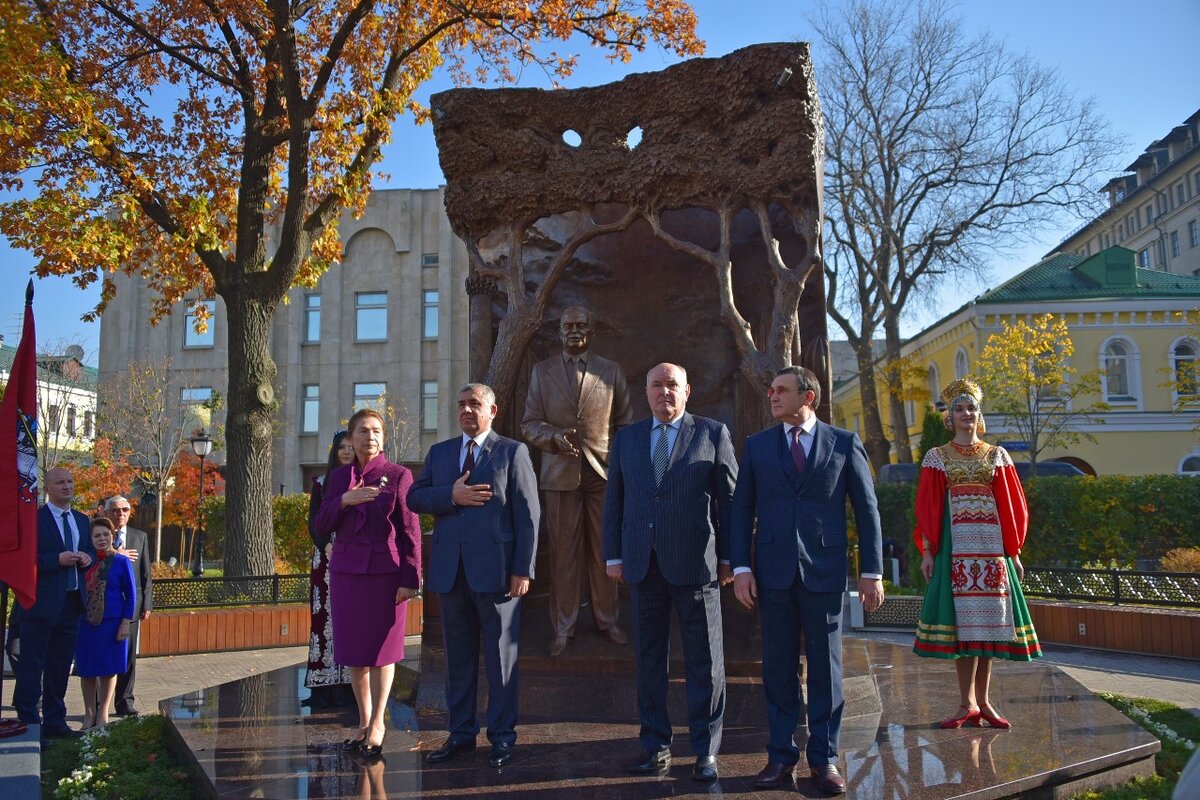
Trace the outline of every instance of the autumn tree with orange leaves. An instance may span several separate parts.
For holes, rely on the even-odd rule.
[[[102,280],[101,312],[115,291],[109,273],[140,274],[157,293],[155,314],[160,317],[185,298],[222,296],[228,310],[229,328],[226,574],[270,574],[274,566],[270,500],[275,366],[268,349],[269,326],[279,302],[293,285],[312,286],[341,253],[335,222],[344,209],[362,211],[380,152],[398,115],[425,113],[411,100],[415,89],[442,66],[459,82],[513,79],[513,68],[536,66],[559,78],[570,73],[575,59],[547,49],[547,41],[577,38],[622,60],[653,42],[684,56],[701,52],[694,13],[683,0],[308,0],[173,0],[148,4],[125,0],[0,0],[0,137],[10,145],[0,151],[0,189],[26,195],[0,205],[0,232],[37,256],[39,274],[70,275],[81,287]]]

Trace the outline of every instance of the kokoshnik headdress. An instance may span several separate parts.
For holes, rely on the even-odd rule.
[[[981,406],[983,394],[979,385],[969,378],[959,378],[947,385],[941,394],[941,398],[944,402],[947,409],[951,409],[960,399],[967,398],[971,400],[977,408]]]

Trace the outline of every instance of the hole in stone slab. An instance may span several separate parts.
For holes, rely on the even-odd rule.
[[[629,150],[635,149],[642,141],[643,132],[640,126],[635,126],[628,131],[626,135],[626,144]]]
[[[572,129],[567,129],[562,134],[562,139],[564,143],[573,148],[577,148],[581,146],[582,142],[582,138],[579,133]]]

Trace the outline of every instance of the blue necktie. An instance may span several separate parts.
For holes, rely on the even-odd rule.
[[[64,511],[61,516],[64,546],[71,552],[76,552],[76,547],[75,540],[72,528],[69,521],[69,512]],[[68,590],[76,590],[78,587],[78,580],[77,569],[73,567],[68,571]]]
[[[653,452],[652,461],[655,477],[656,487],[660,485],[666,472],[669,461],[668,440],[668,431],[670,426],[666,422],[658,425],[660,433]]]

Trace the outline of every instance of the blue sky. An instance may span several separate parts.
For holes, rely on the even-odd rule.
[[[1200,28],[1200,4],[1194,0],[1162,0],[1147,7],[1124,0],[1012,0],[1002,3],[969,0],[958,7],[968,33],[990,32],[1018,52],[1026,52],[1044,65],[1057,68],[1068,85],[1076,89],[1080,97],[1094,97],[1101,112],[1130,145],[1122,166],[1200,107],[1194,55]],[[751,43],[813,39],[806,16],[815,5],[794,0],[698,0],[694,2],[708,56],[719,56]],[[44,345],[65,342],[80,342],[94,365],[99,345],[99,324],[82,323],[78,318],[96,304],[99,290],[80,291],[66,279],[53,278],[35,281],[38,339]],[[414,125],[410,117],[399,118],[381,168],[390,176],[378,186],[394,188],[428,188],[442,183],[431,127]],[[0,331],[7,344],[15,344],[19,333],[25,284],[35,258],[0,241],[0,256],[6,287],[0,294]],[[636,56],[630,64],[611,64],[593,49],[582,52],[579,69],[565,85],[569,88],[612,82],[629,73],[657,70],[678,60],[656,49]],[[1060,230],[1046,231],[1035,243],[993,260],[990,286],[1032,264],[1079,223],[1067,221]],[[910,334],[979,293],[986,285],[945,286],[935,310],[915,317],[907,327]],[[548,81],[541,72],[527,71],[518,85],[547,87]],[[451,86],[443,76],[423,86],[419,100]],[[831,324],[831,336],[842,338]]]

